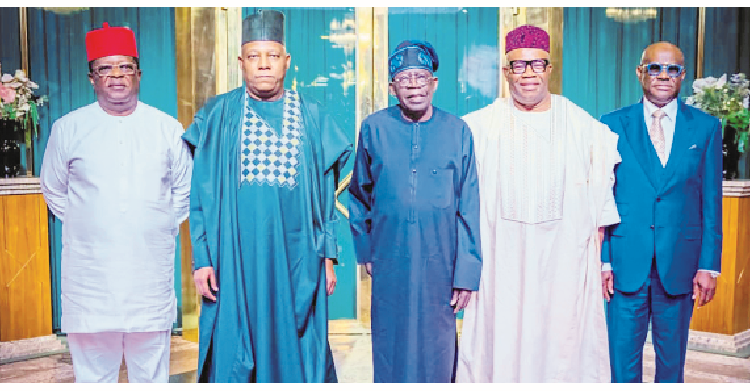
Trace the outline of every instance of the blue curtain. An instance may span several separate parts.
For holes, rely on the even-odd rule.
[[[40,8],[28,8],[29,36],[30,78],[40,85],[39,93],[49,96],[49,103],[41,112],[41,124],[39,136],[35,141],[34,173],[38,175],[46,145],[53,122],[67,113],[95,101],[95,95],[88,79],[88,64],[86,60],[85,33],[96,27],[101,27],[104,21],[113,26],[128,26],[135,32],[143,75],[141,81],[140,100],[177,118],[177,96],[174,51],[174,10],[170,8],[88,8],[66,13],[58,13]],[[60,330],[60,279],[61,223],[50,214],[49,221],[53,308],[53,329]],[[178,304],[181,309],[180,264],[179,246],[177,245],[175,282]]]
[[[354,144],[356,127],[356,72],[355,63],[356,31],[355,12],[354,8],[306,8],[262,7],[283,12],[285,16],[286,49],[291,55],[291,67],[285,79],[285,88],[292,88],[320,102],[334,118],[337,123]],[[348,220],[337,211],[340,222],[338,228],[339,264],[336,268],[337,284],[335,292],[329,299],[329,319],[356,319],[356,263]],[[261,8],[245,7],[242,11],[242,18],[255,13]],[[352,171],[353,159],[342,170],[341,179]],[[339,198],[343,205],[348,207],[348,197],[345,191]]]
[[[0,7],[0,38],[0,65],[3,73],[13,74],[15,70],[21,68],[19,36],[20,38],[19,21],[19,7]]]
[[[434,46],[439,59],[439,67],[435,75],[440,80],[433,99],[433,105],[458,116],[461,116],[485,106],[495,100],[498,96],[500,60],[498,44],[499,40],[499,9],[483,7],[410,7],[406,8],[388,7],[388,53],[392,52],[398,44],[405,40],[425,40]],[[391,96],[388,104],[397,104],[397,100]],[[374,60],[388,62],[387,58]]]
[[[696,72],[697,30],[698,17],[696,8],[657,8],[656,18],[638,22],[620,22],[607,17],[604,8],[577,7],[564,9],[563,35],[563,69],[562,94],[597,118],[610,111],[637,102],[642,96],[642,89],[635,74],[635,68],[639,64],[642,52],[649,44],[662,40],[670,41],[681,48],[685,57],[686,77],[682,84],[681,97],[685,98],[691,94]]]

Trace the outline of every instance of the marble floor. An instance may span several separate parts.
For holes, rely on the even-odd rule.
[[[369,331],[358,322],[350,321],[331,321],[330,341],[340,383],[363,383],[372,382],[371,345]],[[54,351],[49,354],[19,361],[0,364],[0,383],[69,383],[74,381],[70,354],[66,351]],[[702,383],[750,382],[750,358],[739,358],[689,350],[687,356],[685,382]],[[198,344],[173,335],[171,349],[170,382],[177,383],[194,382],[197,363]],[[654,350],[648,343],[644,349],[644,380],[652,383],[654,375]],[[120,372],[120,382],[127,382],[127,369],[123,366]]]

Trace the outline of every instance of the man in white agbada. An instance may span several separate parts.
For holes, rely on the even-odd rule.
[[[464,117],[474,135],[480,188],[481,210],[480,232],[484,257],[480,290],[465,310],[457,371],[457,382],[610,382],[610,372],[607,332],[601,290],[600,252],[603,227],[618,223],[619,219],[613,197],[614,167],[621,160],[617,150],[617,135],[563,96],[549,94],[548,81],[552,67],[549,63],[549,37],[543,29],[522,25],[505,36],[507,64],[504,68],[511,95]]]
[[[127,365],[129,382],[169,382],[170,329],[177,316],[174,283],[175,238],[179,225],[188,215],[192,163],[190,151],[182,139],[183,128],[174,118],[137,100],[141,73],[133,31],[122,27],[110,27],[105,23],[103,28],[86,33],[86,45],[91,81],[98,101],[65,115],[54,123],[44,156],[41,172],[41,189],[50,210],[63,222],[61,287],[62,311],[62,331],[67,333],[76,382],[117,382],[123,355]]]

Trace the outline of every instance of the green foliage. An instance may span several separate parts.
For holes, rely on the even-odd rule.
[[[686,99],[686,103],[702,110],[722,120],[724,126],[728,125],[736,129],[736,141],[739,145],[739,152],[743,153],[748,141],[748,131],[750,127],[750,111],[748,105],[750,98],[750,83],[743,73],[733,74],[728,82],[726,73],[719,79],[709,77],[695,80],[693,84],[694,94]]]

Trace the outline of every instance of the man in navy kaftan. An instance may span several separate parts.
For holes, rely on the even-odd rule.
[[[283,45],[283,14],[276,11],[262,11],[243,20],[242,68],[245,85],[211,100],[196,114],[194,122],[182,137],[194,148],[194,156],[199,168],[193,172],[190,223],[195,265],[194,277],[198,291],[204,297],[200,317],[198,381],[205,382],[323,382],[326,374],[328,348],[325,259],[337,257],[335,199],[336,177],[348,158],[352,146],[329,115],[325,114],[319,104],[293,91],[283,89],[283,80],[291,60]]]
[[[362,123],[351,184],[350,221],[358,262],[364,264],[372,277],[372,345],[375,382],[448,382],[454,379],[457,346],[455,313],[466,306],[472,292],[479,288],[481,265],[479,234],[479,195],[471,131],[463,120],[431,105],[438,78],[432,77],[438,63],[434,50],[427,42],[404,41],[390,57],[391,91],[399,100],[399,104],[369,115]]]

